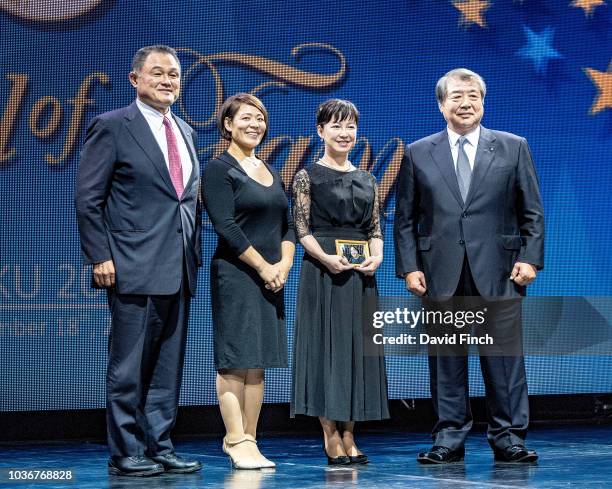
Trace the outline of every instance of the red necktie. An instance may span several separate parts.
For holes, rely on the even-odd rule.
[[[169,119],[164,116],[163,121],[166,136],[170,176],[177,195],[180,199],[184,190],[182,168],[178,145],[176,137]]]

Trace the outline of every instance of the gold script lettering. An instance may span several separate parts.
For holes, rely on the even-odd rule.
[[[288,145],[291,145],[293,139],[289,136],[277,136],[269,139],[257,150],[257,154],[259,158],[265,161],[271,165],[273,160],[282,148]]]
[[[299,169],[310,164],[314,164],[323,154],[324,150],[323,145],[314,143],[312,136],[301,136],[297,137],[283,136],[278,136],[269,140],[257,152],[260,157],[276,168],[280,168],[280,174],[287,190],[291,188],[293,178]],[[386,207],[398,174],[404,153],[404,143],[401,138],[393,138],[385,143],[373,159],[371,145],[366,137],[360,137],[358,143],[362,150],[361,159],[358,167],[363,170],[371,172],[378,168],[385,169],[382,177],[378,179],[380,205]],[[353,154],[358,155],[360,149],[359,146]],[[217,147],[218,151],[224,149]]]
[[[367,138],[363,137],[359,137],[357,141],[353,150],[354,154],[361,151],[361,159],[359,165],[356,165],[361,169],[366,171],[370,171],[373,167],[373,162],[371,158],[371,152],[372,154],[371,146]]]
[[[379,167],[385,168],[382,178],[378,179],[379,195],[380,203],[385,208],[387,204],[387,200],[390,196],[391,192],[396,180],[404,153],[404,143],[401,138],[393,138],[385,143],[378,153],[372,158],[372,149],[369,140],[365,137],[360,137],[357,142],[352,154],[356,158],[361,155],[360,163],[356,166],[362,170],[370,172],[374,172]],[[318,160],[323,153],[323,146],[315,155],[313,161]],[[389,153],[394,148],[390,158]]]
[[[89,92],[95,81],[98,81],[101,85],[105,86],[109,84],[109,77],[106,73],[98,72],[94,72],[87,76],[83,81],[77,93],[74,98],[67,101],[75,106],[74,108],[64,147],[59,156],[55,156],[49,153],[45,155],[45,160],[52,165],[56,165],[67,159],[71,154],[74,149],[81,127],[87,106],[94,106],[95,100],[89,98]]]
[[[50,136],[58,129],[63,112],[61,104],[57,98],[50,96],[44,96],[35,103],[30,114],[29,121],[29,125],[30,129],[35,136],[42,139]],[[46,111],[51,111],[47,122],[44,127],[40,127],[41,120]]]
[[[287,191],[291,189],[293,178],[299,169],[310,164],[313,164],[323,156],[324,148],[322,144],[317,144],[318,140],[313,142],[313,136],[303,136],[293,137],[285,135],[271,138],[264,143],[257,150],[257,155],[269,164],[278,169]],[[366,137],[360,137],[356,148],[353,154],[357,157],[362,150],[360,162],[357,166],[362,170],[372,172],[379,167],[385,170],[382,177],[378,179],[379,195],[381,206],[386,207],[397,178],[404,153],[404,143],[401,138],[393,138],[386,142],[373,159],[371,145]],[[221,139],[216,142],[199,150],[200,161],[204,162],[211,158],[215,157],[227,149],[228,141]]]
[[[0,163],[6,162],[16,154],[16,149],[7,147],[14,128],[17,116],[19,112],[28,83],[28,75],[22,74],[15,74],[9,73],[5,77],[13,83],[11,91],[4,113],[0,122]]]
[[[286,188],[289,189],[292,183],[295,174],[303,163],[303,161],[311,142],[311,137],[297,137],[292,145],[291,150],[280,173]]]
[[[286,147],[290,149],[279,173],[286,189],[290,188],[295,174],[300,167],[304,165],[304,160],[311,143],[311,136],[302,136],[294,138],[289,136],[278,136],[267,141],[258,152],[259,157],[271,164],[276,158],[280,156],[280,152]]]
[[[190,48],[180,48],[176,51],[194,56],[197,60],[183,73],[183,83],[185,87],[198,68],[205,67],[211,72],[215,85],[215,102],[212,114],[206,120],[197,120],[188,113],[183,94],[179,99],[178,103],[186,121],[194,127],[206,127],[215,123],[215,116],[225,98],[221,76],[215,64],[225,62],[234,64],[263,73],[272,77],[283,83],[288,83],[300,87],[314,89],[330,88],[343,79],[346,73],[347,65],[345,57],[337,48],[325,43],[305,43],[294,47],[291,52],[293,57],[298,58],[308,50],[317,50],[333,54],[339,60],[339,66],[336,72],[329,74],[311,73],[280,62],[259,56],[230,52],[204,55]],[[254,92],[258,91],[262,86],[254,88]]]

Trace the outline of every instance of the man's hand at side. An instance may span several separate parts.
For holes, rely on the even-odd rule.
[[[422,271],[409,272],[405,277],[406,288],[412,293],[418,296],[423,296],[427,289],[426,283],[425,276]]]
[[[528,285],[535,280],[536,276],[536,268],[532,265],[527,263],[521,262],[516,262],[511,273],[510,280],[513,280],[516,284],[520,286],[524,286]]]
[[[115,286],[115,268],[112,259],[104,262],[98,263],[93,265],[93,276],[95,284],[101,287],[105,288],[109,288]]]

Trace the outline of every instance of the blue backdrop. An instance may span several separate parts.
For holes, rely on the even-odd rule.
[[[525,136],[529,140],[541,182],[546,216],[546,267],[529,293],[542,296],[604,296],[612,294],[612,255],[609,251],[612,220],[612,122],[611,7],[586,1],[576,8],[567,1],[504,0],[350,1],[344,2],[276,0],[173,2],[152,0],[59,2],[46,0],[19,7],[23,2],[0,1],[0,220],[0,411],[103,407],[108,317],[103,294],[89,289],[89,272],[81,266],[72,191],[85,127],[93,115],[131,103],[135,95],[127,80],[132,54],[143,45],[162,43],[179,48],[184,74],[182,99],[173,109],[199,131],[201,166],[221,146],[212,118],[223,98],[240,90],[260,95],[270,112],[270,136],[261,151],[289,183],[298,168],[315,160],[321,151],[313,119],[317,105],[329,97],[350,98],[361,111],[360,140],[351,160],[377,175],[386,204],[385,262],[378,273],[380,292],[388,297],[404,295],[403,284],[394,278],[392,239],[394,184],[404,144],[444,128],[434,95],[435,81],[448,70],[462,65],[480,73],[488,84],[483,125]],[[540,355],[527,358],[530,394],[612,392],[612,358],[579,351],[572,355]],[[182,404],[215,403],[208,273],[204,266],[192,310]],[[389,357],[388,362],[391,398],[429,397],[426,357]],[[291,372],[273,369],[267,373],[266,402],[287,402]],[[299,260],[286,287],[290,346]],[[204,253],[207,264],[215,246],[214,232],[204,216]],[[472,395],[483,394],[476,360],[470,368]],[[611,324],[610,307],[600,309],[604,329]],[[577,318],[576,335],[593,326]]]

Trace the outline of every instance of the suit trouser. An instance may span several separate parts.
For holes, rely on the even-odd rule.
[[[121,294],[113,290],[108,290],[108,300],[111,313],[111,326],[109,338],[109,356],[107,374],[107,432],[109,451],[112,456],[158,455],[174,451],[169,433],[175,424],[181,383],[189,313],[190,297],[187,286],[184,282],[177,294],[153,296]]]
[[[522,352],[521,299],[490,302],[480,298],[466,257],[464,261],[461,277],[455,295],[461,297],[472,297],[476,299],[458,300],[462,307],[486,308],[486,324],[476,335],[489,334],[493,339],[494,345],[479,345],[480,364],[484,380],[488,412],[487,439],[492,448],[502,449],[515,444],[524,444],[529,420],[529,410],[524,360]],[[435,445],[440,445],[456,450],[462,447],[473,423],[469,398],[467,345],[430,345],[429,365],[431,393],[437,420],[432,433]]]

